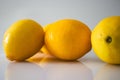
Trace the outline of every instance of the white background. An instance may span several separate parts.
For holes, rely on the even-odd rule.
[[[46,62],[47,66],[45,68],[41,69],[41,68],[30,63],[12,63],[6,60],[3,50],[2,45],[3,34],[9,26],[18,20],[21,19],[29,18],[35,20],[39,23],[44,27],[45,25],[60,19],[69,18],[76,19],[81,21],[88,25],[91,30],[93,30],[93,29],[98,22],[102,19],[106,17],[116,15],[120,15],[120,0],[0,0],[0,80],[39,80],[66,80],[92,80],[120,80],[120,78],[118,74],[120,74],[120,67],[109,65],[99,60],[96,56],[93,51],[90,52],[86,55],[79,61],[86,65],[84,65],[75,63],[72,63],[60,62],[55,61],[47,63]],[[44,66],[40,64],[39,64],[42,68]],[[82,71],[78,69],[81,67]],[[86,66],[90,69],[88,69],[84,66]],[[70,74],[71,71],[74,74]],[[74,65],[73,66],[73,67],[70,66]],[[100,67],[103,66],[103,68]],[[92,70],[92,75],[91,73]],[[81,75],[76,75],[79,74]],[[57,77],[58,79],[55,78]]]

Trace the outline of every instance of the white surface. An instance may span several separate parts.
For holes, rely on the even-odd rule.
[[[3,54],[3,56],[0,57],[0,80],[120,80],[120,65],[113,65],[107,64],[94,57],[92,57],[86,56],[82,58],[77,61],[69,62],[62,61],[48,56],[46,57],[44,56],[43,58],[43,55],[36,58],[36,57],[31,60],[33,61],[25,62],[11,62],[6,59]]]
[[[5,58],[4,53],[2,47],[2,41],[3,35],[5,31],[11,24],[20,19],[28,18],[33,19],[40,23],[43,27],[44,26],[49,23],[53,22],[60,19],[69,18],[77,19],[83,22],[88,25],[91,30],[92,30],[99,21],[104,18],[108,16],[115,15],[120,15],[120,0],[18,0],[0,0],[0,80],[120,80],[119,73],[120,75],[120,66],[110,65],[107,64],[100,61],[95,55],[92,51],[85,56],[77,62],[72,62],[52,61],[46,61],[45,63],[41,63],[41,61],[36,64],[37,63],[21,62],[23,63],[10,62]]]

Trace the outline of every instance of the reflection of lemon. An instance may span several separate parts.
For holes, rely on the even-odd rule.
[[[39,24],[32,20],[27,19],[25,20],[21,20],[13,24],[6,32],[4,36],[3,44],[5,52],[7,57],[11,60],[21,61],[26,59],[30,57],[35,54],[35,53],[39,51],[39,50],[42,46],[43,45],[43,41],[44,33],[42,28]]]
[[[92,37],[91,38],[92,44],[94,51],[97,55],[99,58],[108,63],[115,64],[120,64],[120,16],[111,16],[113,17],[109,17],[102,20],[94,29],[92,33]]]
[[[79,58],[86,54],[91,48],[91,44],[90,40],[91,32],[89,28],[83,23],[79,21],[70,19],[63,19],[65,20],[60,20],[56,22],[52,23],[51,27],[46,31],[45,36],[45,43],[46,47],[50,53],[60,59],[67,60],[74,60]]]
[[[46,80],[46,76],[45,78],[46,74],[46,73],[42,67],[37,64],[28,62],[24,62],[18,63],[12,62],[14,63],[9,63],[7,66],[5,73],[5,80],[35,80],[33,79],[40,80]]]
[[[120,80],[120,65],[111,65],[107,64],[105,65],[99,70],[98,71],[95,76],[94,79],[95,80]]]
[[[63,61],[50,57],[48,57],[44,58],[44,59],[40,61],[39,65],[43,68],[46,73],[46,76],[47,80],[56,80],[57,77],[57,80],[93,80],[93,78],[92,71],[85,65],[78,61],[67,62]],[[71,65],[72,63],[72,67]]]

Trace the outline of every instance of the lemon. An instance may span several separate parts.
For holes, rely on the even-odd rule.
[[[91,38],[92,44],[93,49],[96,54],[99,58],[105,62],[113,64],[120,64],[120,16],[113,16],[105,18],[98,23],[94,29],[93,29]]]
[[[52,55],[48,50],[46,47],[46,44],[44,44],[40,50],[40,52],[47,54],[51,54]],[[51,25],[53,24],[48,24],[44,27],[43,28],[44,32],[46,33],[47,30],[51,27],[53,27]]]
[[[86,25],[83,23],[77,20],[71,19],[62,19],[64,20],[59,20],[53,23],[51,24],[53,25],[49,25],[49,27],[45,33],[45,43],[46,47],[50,54],[54,55],[55,56],[60,59],[65,60],[75,60],[81,57],[87,53],[89,50],[90,52],[91,46],[91,41],[90,36],[91,38],[91,32],[87,25]]]
[[[25,60],[30,57],[34,55],[35,53],[39,51],[43,44],[44,38],[44,32],[41,26],[41,25],[38,24],[38,23],[33,20],[29,19],[23,19],[25,20],[20,20],[16,22],[12,25],[8,29],[5,33],[4,35],[3,44],[4,50],[8,59],[17,61],[21,61]]]

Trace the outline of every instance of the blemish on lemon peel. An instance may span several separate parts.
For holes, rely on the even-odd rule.
[[[112,38],[109,36],[107,36],[106,41],[107,43],[111,43],[112,42]]]

